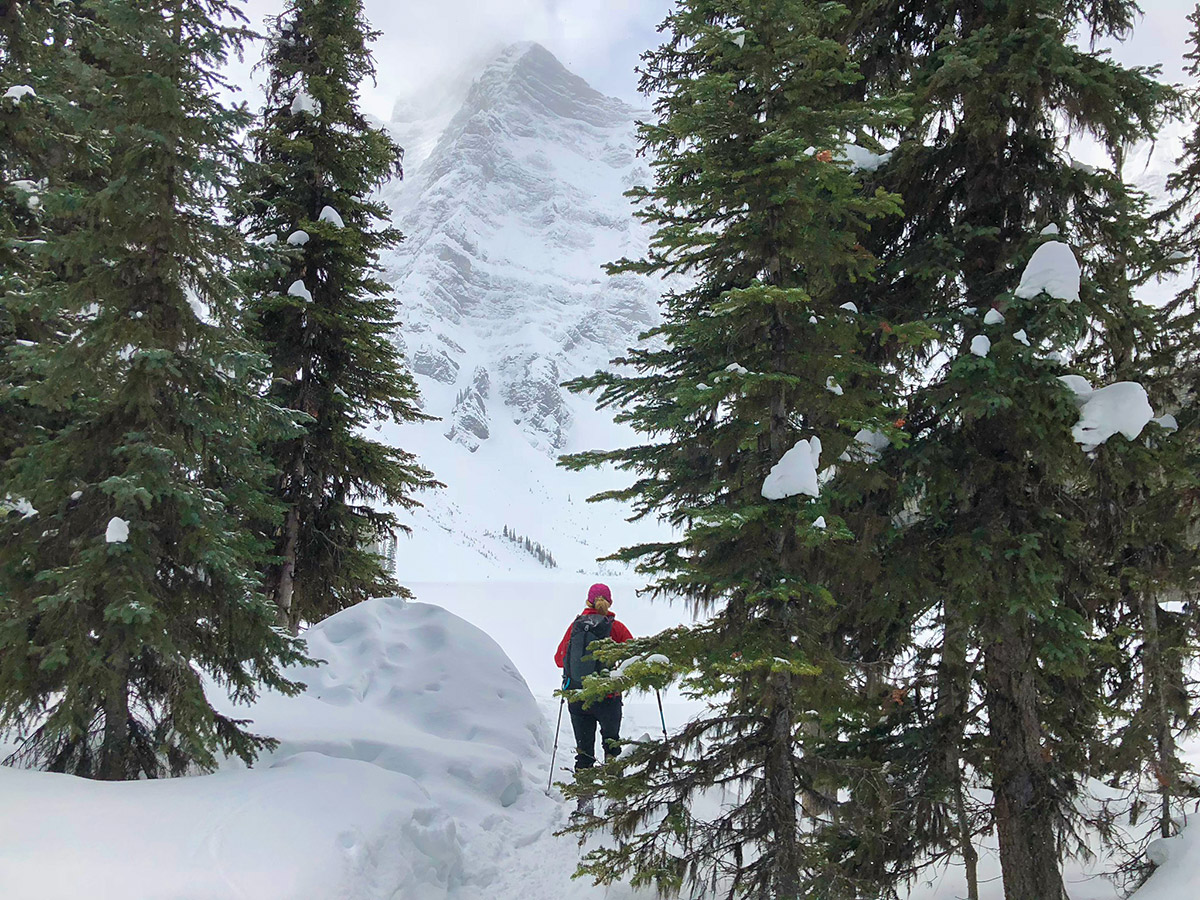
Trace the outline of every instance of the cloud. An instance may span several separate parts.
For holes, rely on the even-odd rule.
[[[659,44],[661,37],[655,29],[671,7],[671,0],[420,0],[413,2],[366,0],[366,15],[373,27],[382,33],[375,46],[378,83],[363,85],[363,108],[379,117],[389,117],[396,99],[428,92],[438,94],[439,83],[478,69],[488,57],[511,42],[530,40],[541,42],[568,67],[600,91],[644,106],[636,91],[637,79],[634,69],[642,52]],[[1156,0],[1144,6],[1146,12],[1129,40],[1112,48],[1115,58],[1126,64],[1143,65],[1164,64],[1164,77],[1170,81],[1182,78],[1182,59],[1190,26],[1186,20],[1194,0]],[[245,7],[253,26],[261,27],[266,17],[281,12],[285,0],[249,0]],[[230,69],[237,81],[248,85],[252,80],[248,71],[262,51],[251,47],[247,64]]]
[[[366,0],[366,15],[373,28],[382,33],[375,47],[377,85],[363,85],[363,108],[376,115],[387,118],[396,99],[426,91],[437,92],[440,80],[451,79],[467,68],[475,69],[501,48],[516,41],[533,40],[543,44],[569,67],[599,90],[633,102],[637,99],[634,67],[641,52],[657,42],[656,25],[666,14],[670,0],[425,0],[413,3],[398,3],[393,0]],[[253,26],[260,27],[268,16],[277,15],[284,7],[282,0],[250,0],[245,7]],[[239,68],[238,81],[245,81],[250,64]],[[256,61],[261,51],[253,47],[249,63]]]

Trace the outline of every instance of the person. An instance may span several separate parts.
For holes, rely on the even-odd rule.
[[[616,619],[611,609],[612,595],[608,585],[597,583],[589,589],[585,609],[568,628],[555,654],[555,662],[564,672],[564,687],[578,689],[583,676],[598,670],[590,659],[580,662],[582,657],[587,655],[587,646],[593,641],[609,637],[618,644],[631,639],[632,635],[627,627]],[[575,771],[590,768],[596,764],[595,736],[599,727],[606,762],[620,754],[620,728],[622,716],[622,699],[618,692],[585,707],[580,701],[569,702],[568,708],[576,743]],[[576,639],[574,649],[571,642],[574,635]],[[572,672],[572,667],[584,670]],[[580,806],[591,806],[586,801]]]

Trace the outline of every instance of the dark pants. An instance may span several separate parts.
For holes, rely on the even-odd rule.
[[[597,725],[600,730],[606,762],[620,754],[619,734],[622,715],[622,700],[620,696],[613,696],[593,703],[586,709],[578,702],[569,703],[568,707],[576,742],[576,770],[592,767],[596,764],[595,739]]]

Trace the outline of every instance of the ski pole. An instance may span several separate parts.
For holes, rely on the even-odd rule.
[[[552,781],[553,777],[554,765],[560,733],[563,707],[565,704],[565,696],[560,699],[560,707],[556,729],[551,761],[550,766],[550,772],[546,792],[549,797],[550,794]]]
[[[656,688],[656,694],[662,727],[664,737],[664,741],[668,740],[667,730],[665,723],[665,717],[663,713],[663,707],[660,690]]]

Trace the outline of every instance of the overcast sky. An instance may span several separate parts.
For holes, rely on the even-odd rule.
[[[643,105],[638,99],[634,69],[640,53],[660,42],[656,29],[670,7],[670,0],[366,0],[367,17],[382,34],[375,48],[380,83],[364,86],[364,107],[370,112],[387,119],[395,99],[424,89],[504,45],[520,40],[535,40],[547,46],[566,66],[603,92]],[[1141,0],[1145,14],[1132,39],[1115,52],[1124,63],[1146,65],[1163,63],[1165,77],[1174,80],[1182,78],[1182,60],[1189,28],[1186,18],[1195,0]],[[255,27],[283,8],[282,0],[249,0],[246,8]]]

